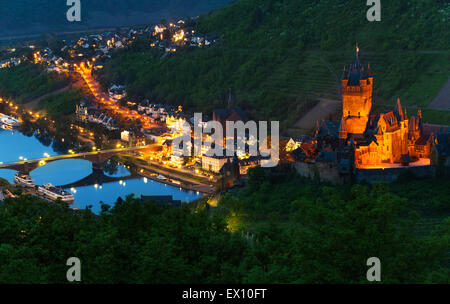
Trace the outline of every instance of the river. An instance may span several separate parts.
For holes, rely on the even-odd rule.
[[[102,185],[93,185],[67,189],[66,190],[72,192],[75,198],[75,203],[70,207],[74,208],[83,209],[87,206],[92,206],[92,211],[96,213],[100,212],[101,208],[100,201],[113,206],[120,196],[123,200],[127,195],[132,194],[136,197],[143,195],[170,195],[176,200],[180,200],[183,202],[191,202],[201,197],[201,194],[164,184],[145,178],[141,178],[125,179],[130,176],[130,172],[124,166],[118,165],[116,172],[105,172],[106,175],[116,177],[124,177],[124,179],[114,182],[106,183]],[[42,158],[49,155],[54,156],[59,154],[52,148],[51,143],[48,147],[34,136],[27,136],[17,131],[13,131],[0,129],[0,163],[7,163],[16,162],[25,159],[33,159]],[[41,185],[47,183],[51,183],[57,186],[70,184],[78,181],[91,174],[92,170],[91,163],[85,160],[71,159],[52,162],[36,169],[30,174],[36,184]],[[13,184],[13,177],[16,172],[11,170],[0,169],[0,177],[5,179]]]

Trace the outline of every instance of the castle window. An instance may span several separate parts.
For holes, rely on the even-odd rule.
[[[360,112],[358,112],[358,117],[360,117]]]

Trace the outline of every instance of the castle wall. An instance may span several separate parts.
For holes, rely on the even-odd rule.
[[[303,177],[310,178],[319,178],[321,182],[330,182],[334,184],[344,184],[344,179],[340,177],[338,165],[334,163],[328,162],[321,162],[309,163],[297,161],[293,165],[298,174]]]
[[[367,182],[374,182],[379,181],[392,182],[396,181],[399,176],[407,171],[411,172],[413,174],[417,177],[435,176],[436,170],[435,166],[419,166],[415,167],[400,167],[396,168],[376,169],[355,169],[354,175],[356,183]]]

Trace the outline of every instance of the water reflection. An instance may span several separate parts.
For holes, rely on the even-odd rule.
[[[78,181],[92,174],[92,163],[86,160],[76,159],[66,159],[64,160],[60,160],[49,163],[32,171],[30,174],[34,181],[38,185],[42,185],[47,183],[51,183],[57,186],[70,184]]]
[[[14,181],[14,174],[17,172],[13,170],[1,169],[0,170],[0,178],[2,178],[6,180],[10,183],[13,183]]]
[[[117,161],[111,160],[109,160],[104,164],[103,169],[105,175],[111,177],[126,177],[131,175],[130,171],[123,165],[116,162]]]
[[[101,208],[99,202],[102,201],[105,203],[113,205],[120,196],[123,200],[129,194],[134,194],[137,198],[141,195],[169,195],[173,196],[175,200],[180,200],[184,202],[190,202],[202,196],[197,193],[190,192],[145,178],[130,179],[126,180],[126,177],[130,176],[130,171],[123,165],[111,161],[106,163],[104,167],[104,174],[111,177],[125,178],[116,182],[88,186],[76,188],[65,189],[74,194],[75,199],[74,208],[84,209],[87,206],[92,204],[94,212],[99,212]],[[59,153],[55,152],[55,142],[51,143],[48,134],[33,132],[30,129],[25,135],[17,131],[13,131],[0,129],[0,163],[18,162],[20,158],[29,160],[58,155]],[[88,176],[92,173],[92,166],[90,162],[85,160],[71,159],[67,159],[49,163],[32,171],[30,175],[38,185],[49,183],[56,185],[64,185],[73,183],[82,179]],[[14,182],[13,176],[16,172],[12,170],[0,169],[0,177],[6,179],[10,184]]]
[[[21,133],[17,131],[13,131],[0,129],[0,142],[1,146],[0,151],[0,162],[7,163],[20,161],[20,157],[30,159],[36,159],[45,157],[44,152],[51,156],[59,155],[51,147],[47,147],[40,142],[36,137],[32,136],[26,136]]]
[[[101,201],[107,204],[111,205],[115,203],[120,196],[123,200],[129,194],[134,194],[136,198],[145,195],[170,195],[176,200],[180,200],[183,202],[191,202],[201,197],[202,196],[198,192],[179,190],[180,189],[169,185],[159,183],[155,181],[142,178],[125,181],[121,180],[117,182],[102,184],[104,185],[96,185],[67,189],[66,190],[72,192],[75,198],[74,208],[85,209],[87,206],[92,205],[92,211],[96,213],[100,212],[101,208],[99,202]]]

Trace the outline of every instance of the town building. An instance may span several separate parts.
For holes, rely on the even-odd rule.
[[[244,122],[244,123],[248,121],[247,115],[245,113],[242,109],[234,106],[232,94],[230,90],[227,108],[217,109],[213,110],[213,121],[219,122],[221,124],[223,133],[222,135],[223,141],[223,146],[226,147],[226,122],[235,122],[240,121]],[[237,138],[235,133],[235,143]]]
[[[220,173],[220,171],[224,165],[231,158],[224,154],[223,156],[219,156],[213,155],[214,156],[203,155],[202,158],[202,170],[207,171],[215,173]]]

